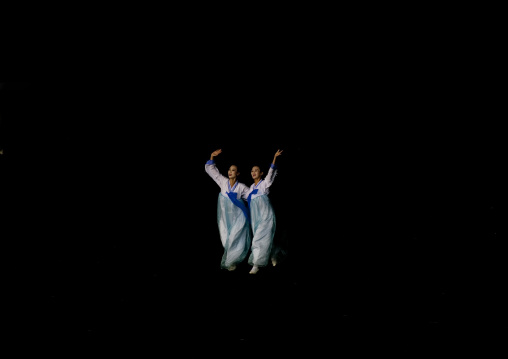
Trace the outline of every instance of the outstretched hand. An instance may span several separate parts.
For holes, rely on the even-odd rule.
[[[211,155],[215,157],[215,156],[219,155],[222,151],[223,150],[219,149],[213,152],[212,153]]]
[[[272,163],[273,164],[275,164],[276,158],[281,155],[282,151],[283,150],[277,150],[277,151],[274,156]]]

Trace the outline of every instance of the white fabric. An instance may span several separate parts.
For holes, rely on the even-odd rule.
[[[238,177],[237,180],[238,184],[233,191],[230,191],[228,183],[229,183],[229,178],[220,174],[220,173],[215,164],[205,164],[205,170],[210,176],[219,186],[222,194],[224,194],[226,197],[228,192],[233,192],[237,193],[237,199],[243,198],[241,199],[247,200],[249,189],[244,183],[238,182]]]
[[[263,180],[260,180],[257,185],[253,183],[250,187],[248,194],[257,189],[257,193],[251,195],[250,208],[251,222],[251,226],[253,233],[251,248],[251,253],[248,260],[249,264],[261,267],[266,266],[269,262],[276,226],[276,217],[272,206],[268,197],[270,187],[273,183],[274,179],[277,174],[277,169],[270,168],[268,173]]]
[[[247,256],[251,242],[251,234],[248,222],[241,209],[234,204],[229,198],[221,193],[219,193],[218,197],[217,216],[217,220],[220,236],[224,251],[221,263],[221,268],[228,268],[233,265],[236,265],[243,261]]]
[[[221,263],[221,268],[227,268],[238,264],[244,260],[248,253],[251,242],[251,234],[248,221],[241,209],[232,202],[226,193],[236,193],[236,198],[241,201],[247,199],[248,193],[248,187],[244,184],[237,181],[230,189],[230,183],[228,178],[220,174],[215,164],[205,164],[205,170],[210,176],[219,186],[221,190],[219,194],[217,205],[217,220],[221,242],[224,248],[224,252]]]
[[[260,196],[265,194],[268,195],[270,187],[273,183],[274,179],[277,174],[277,169],[274,169],[270,167],[270,168],[267,175],[266,175],[264,179],[260,180],[260,182],[258,182],[257,187],[254,183],[250,186],[248,194],[247,195],[255,189],[259,189],[257,193],[252,195],[250,199],[253,199]]]
[[[270,257],[276,226],[276,218],[271,204],[267,195],[262,195],[251,200],[250,204],[251,226],[253,233],[251,249],[251,255],[249,256],[248,263],[252,265],[256,265],[262,267],[267,265]]]

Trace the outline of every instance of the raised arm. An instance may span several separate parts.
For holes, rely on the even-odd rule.
[[[227,180],[226,176],[221,175],[217,168],[215,164],[214,157],[218,156],[222,151],[223,150],[219,149],[211,153],[210,159],[206,162],[205,166],[205,170],[208,174],[219,186],[221,185],[221,181]]]
[[[283,151],[281,150],[277,150],[277,151],[274,156],[272,163],[274,166],[277,158],[277,157],[281,155]]]
[[[267,175],[265,178],[265,185],[268,187],[270,187],[273,182],[275,177],[277,173],[277,167],[275,163],[278,156],[280,156],[283,151],[281,150],[277,150],[277,152],[275,154],[269,170]]]
[[[210,159],[212,162],[214,159],[214,157],[218,156],[222,151],[223,150],[219,149],[213,152],[212,153]]]

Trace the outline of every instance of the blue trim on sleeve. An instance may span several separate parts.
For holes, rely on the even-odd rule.
[[[270,166],[272,169],[277,169],[277,166],[276,165],[272,163]]]
[[[216,164],[215,163],[215,161],[213,160],[209,160],[205,163],[208,165]]]

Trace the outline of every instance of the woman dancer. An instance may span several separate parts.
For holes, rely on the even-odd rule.
[[[269,189],[272,184],[277,173],[277,168],[275,164],[276,158],[283,152],[277,149],[267,175],[264,180],[260,178],[263,174],[258,166],[254,166],[251,171],[251,175],[254,181],[250,188],[247,199],[250,211],[251,225],[253,233],[251,249],[251,253],[247,262],[253,266],[249,274],[256,274],[260,268],[267,265],[270,258],[271,250],[276,227],[276,217],[272,206],[268,197]],[[271,264],[276,265],[275,260]]]
[[[220,154],[223,150],[219,149],[211,154],[210,160],[205,163],[205,170],[210,176],[219,186],[221,190],[218,197],[217,208],[217,219],[221,242],[224,248],[224,252],[221,263],[221,268],[226,268],[231,271],[236,269],[237,265],[244,260],[248,253],[250,245],[251,237],[249,226],[249,215],[248,210],[244,202],[247,198],[249,189],[246,185],[237,181],[240,174],[236,165],[231,165],[228,171],[228,177],[221,175],[215,164],[214,158]]]

